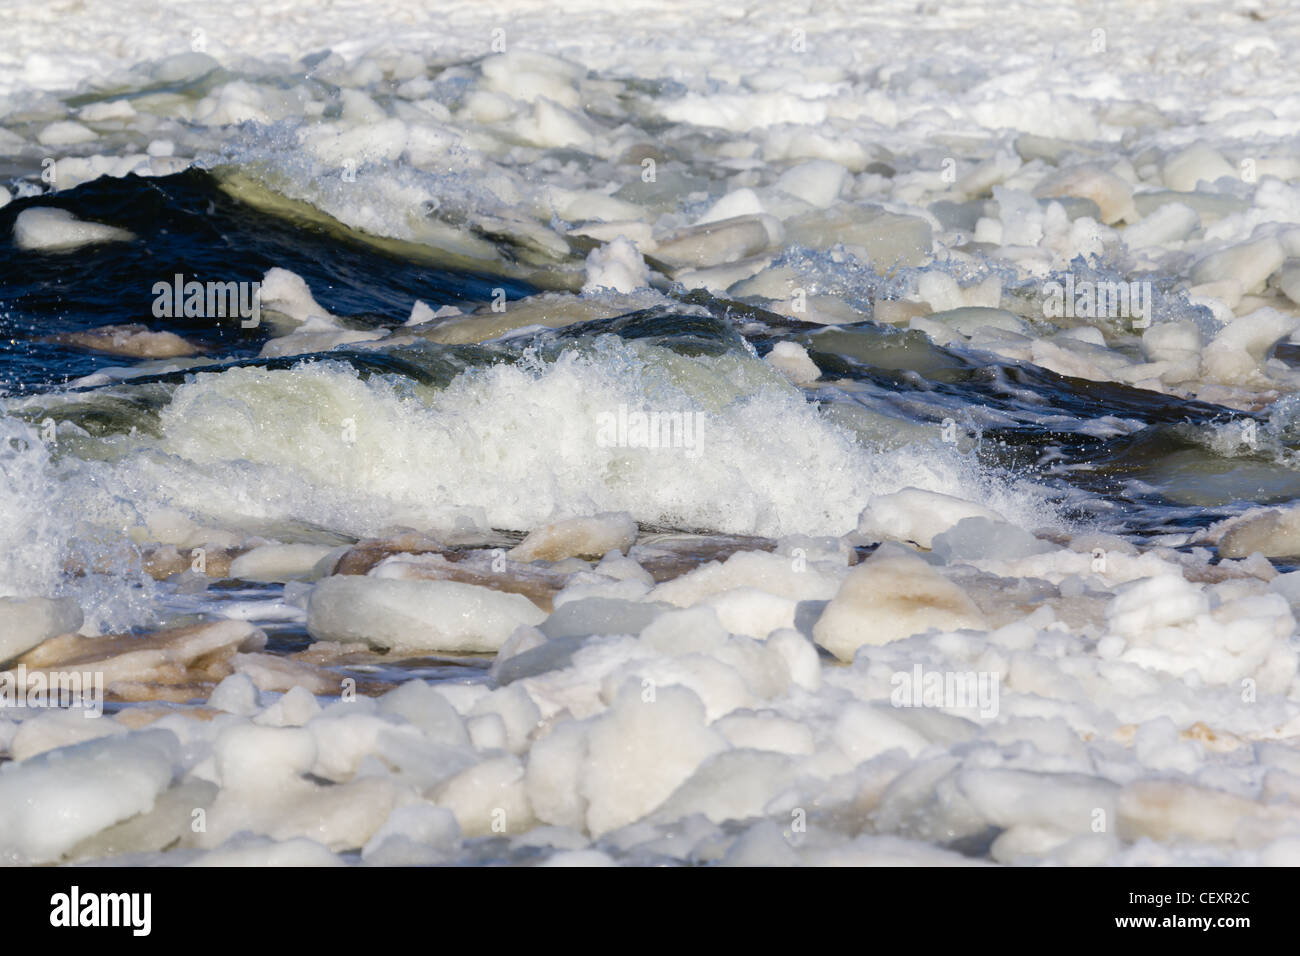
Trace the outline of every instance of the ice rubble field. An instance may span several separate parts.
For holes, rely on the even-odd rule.
[[[1206,536],[1226,558],[1071,530],[1023,492],[913,451],[876,461],[809,413],[784,378],[808,386],[820,373],[796,346],[745,373],[777,382],[752,403],[722,407],[717,457],[681,467],[682,487],[572,488],[591,468],[580,456],[538,482],[509,436],[546,435],[543,453],[564,457],[575,392],[606,408],[628,387],[620,372],[571,361],[455,382],[426,413],[327,364],[296,374],[316,399],[362,410],[380,460],[390,446],[412,450],[374,473],[393,482],[368,502],[346,463],[323,461],[305,492],[325,524],[361,536],[401,523],[451,528],[462,515],[429,514],[410,484],[426,468],[465,469],[420,443],[435,421],[453,421],[465,457],[487,441],[497,484],[473,490],[479,523],[532,530],[516,551],[475,550],[453,570],[434,542],[398,540],[357,553],[274,542],[239,552],[221,576],[289,582],[281,609],[326,646],[497,653],[490,682],[407,683],[380,696],[341,700],[320,669],[265,654],[259,628],[234,618],[96,651],[91,608],[51,596],[68,530],[30,503],[57,497],[37,442],[23,455],[6,443],[0,653],[35,668],[92,660],[122,697],[148,697],[149,686],[220,680],[203,707],[134,706],[95,721],[67,712],[0,720],[0,854],[11,863],[92,859],[235,863],[383,863],[475,861],[808,863],[1292,864],[1300,857],[1300,688],[1293,612],[1300,584],[1266,559],[1300,552],[1300,510],[1260,509]],[[60,190],[102,175],[167,174],[201,158],[251,202],[286,195],[377,236],[423,243],[462,263],[551,274],[555,288],[648,296],[649,263],[683,283],[753,300],[831,324],[873,318],[1073,375],[1248,408],[1286,408],[1297,374],[1270,354],[1300,329],[1300,72],[1300,12],[1279,4],[886,4],[869,11],[780,3],[698,5],[490,4],[129,4],[98,14],[59,2],[4,6],[0,64],[0,159],[29,178],[51,157]],[[100,472],[156,506],[137,542],[159,550],[238,546],[219,516],[247,505],[225,465],[239,449],[270,479],[286,465],[276,434],[242,435],[221,413],[238,394],[274,421],[286,374],[242,369],[182,387],[155,450]],[[1157,291],[1152,328],[1102,320],[1041,334],[1013,289],[1068,269],[1079,255],[1120,274],[1185,280]],[[676,575],[651,575],[672,556],[637,534],[634,518],[687,501],[717,530],[770,538]],[[923,673],[999,675],[997,706],[894,707],[897,676]],[[290,277],[277,276],[280,313],[301,322],[271,354],[292,354],[346,340]],[[128,238],[29,209],[15,228],[22,247],[49,248]],[[486,389],[541,393],[542,427],[482,401]],[[854,260],[906,268],[889,284],[851,267]],[[595,240],[587,261],[567,258],[561,232]],[[781,459],[817,461],[814,480],[791,478]],[[721,496],[728,461],[746,477],[738,495]],[[465,222],[513,246],[513,266]],[[721,193],[704,171],[732,170]]]

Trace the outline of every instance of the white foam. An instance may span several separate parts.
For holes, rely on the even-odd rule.
[[[586,280],[582,291],[594,291],[598,289],[610,289],[618,292],[629,293],[648,285],[649,273],[646,265],[635,245],[626,238],[618,237],[605,245],[593,250],[588,256],[586,264]]]
[[[482,526],[528,529],[574,514],[620,510],[645,523],[753,534],[842,534],[852,529],[865,500],[911,485],[988,501],[1017,523],[1050,523],[1032,494],[1003,486],[949,446],[931,445],[880,452],[863,447],[823,418],[777,373],[750,357],[681,357],[662,348],[609,343],[588,357],[573,351],[540,366],[498,365],[463,374],[441,391],[418,390],[376,377],[363,381],[350,369],[324,363],[284,371],[248,368],[203,375],[179,388],[161,415],[161,439],[131,438],[141,452],[101,469],[86,494],[129,494],[146,514],[179,507],[211,527],[242,527],[298,518],[351,534],[375,534],[390,526],[451,527],[461,515]],[[619,409],[694,416],[703,426],[675,447],[640,447],[629,429],[618,434]]]
[[[0,418],[0,596],[52,595],[59,582],[60,556],[68,548],[68,525],[57,517],[57,487],[49,470],[50,457],[48,449],[37,431],[13,418]]]

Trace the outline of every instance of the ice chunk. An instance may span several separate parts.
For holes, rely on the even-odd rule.
[[[832,738],[841,751],[856,765],[895,748],[900,748],[914,758],[929,744],[925,737],[904,723],[887,707],[853,701],[842,710],[832,730]]]
[[[296,686],[291,688],[272,704],[254,718],[254,722],[260,725],[276,727],[290,727],[303,726],[321,711],[321,707],[312,693],[304,687]],[[421,683],[415,680],[401,686]]]
[[[1108,609],[1108,618],[1111,631],[1129,638],[1139,637],[1153,630],[1187,622],[1209,610],[1208,599],[1197,585],[1188,582],[1175,573],[1139,580],[1118,593]]]
[[[1208,381],[1231,385],[1266,385],[1271,383],[1261,368],[1274,346],[1300,328],[1300,319],[1272,308],[1263,308],[1234,320],[1224,327],[1204,349],[1201,356],[1201,374]]]
[[[539,628],[551,640],[569,637],[619,634],[638,635],[663,612],[666,605],[658,603],[637,602],[605,597],[589,597],[564,603],[553,612]]]
[[[628,239],[620,237],[591,251],[586,259],[586,280],[583,287],[583,292],[591,292],[600,289],[611,289],[624,293],[629,293],[649,285],[649,271],[637,247]]]
[[[104,325],[94,329],[57,334],[50,339],[63,344],[112,354],[140,358],[164,358],[193,356],[202,351],[175,333],[167,331],[152,331],[142,324]]]
[[[943,312],[963,308],[966,303],[956,279],[944,272],[936,270],[928,270],[919,277],[917,285],[917,293],[923,301],[931,307],[922,314],[928,315],[934,312]]]
[[[139,115],[128,99],[116,99],[114,100],[103,100],[91,103],[81,108],[77,114],[80,119],[87,122],[96,123],[135,119]]]
[[[1202,337],[1199,327],[1192,320],[1178,320],[1154,324],[1142,333],[1141,348],[1143,355],[1149,362],[1166,361],[1184,361],[1194,357],[1198,359],[1202,345]]]
[[[981,517],[993,522],[1006,523],[1001,515],[978,504],[948,495],[910,487],[891,494],[872,496],[859,518],[858,533],[866,544],[889,540],[914,542],[923,548],[931,548],[935,536],[954,527],[958,522],[966,518]]]
[[[231,675],[220,682],[209,697],[208,705],[215,709],[242,716],[252,716],[258,713],[260,705],[257,687],[247,675],[237,673]]]
[[[126,818],[150,810],[156,798],[171,782],[179,753],[178,739],[169,731],[149,730],[123,736],[110,736],[46,752],[21,763],[11,762],[0,767],[0,856],[12,863],[55,863],[75,844]]]
[[[505,313],[492,312],[491,307],[461,318],[451,316],[420,334],[432,341],[445,344],[463,344],[483,341],[501,336],[516,329],[535,325],[556,328],[580,322],[609,317],[640,306],[632,306],[628,309],[619,308],[623,301],[607,290],[600,295],[579,297],[545,294],[511,302]]]
[[[34,716],[25,716],[7,748],[9,756],[16,761],[24,761],[44,752],[107,736],[127,734],[129,730],[125,725],[112,719],[86,718],[87,711],[80,708],[70,708],[31,712]]]
[[[159,794],[150,810],[128,818],[78,843],[67,855],[67,859],[80,861],[139,854],[163,852],[173,847],[186,847],[196,819],[195,811],[210,807],[218,789],[213,783],[197,778],[189,778]],[[172,858],[178,863],[188,862],[189,853],[182,849]]]
[[[1063,170],[1047,178],[1035,189],[1034,194],[1041,197],[1081,197],[1094,201],[1101,213],[1101,221],[1108,225],[1122,221],[1133,222],[1139,217],[1133,202],[1133,188],[1128,182],[1111,172],[1095,166],[1079,166]]]
[[[586,72],[582,66],[537,51],[515,48],[505,52],[484,58],[480,65],[486,88],[503,93],[515,99],[532,103],[543,96],[569,109],[576,109],[582,104],[577,85]]]
[[[336,327],[333,316],[315,301],[305,280],[291,271],[275,266],[267,272],[260,284],[260,303],[262,308],[277,311],[294,320],[301,322],[311,318],[323,319]]]
[[[392,866],[428,865],[449,862],[460,844],[460,829],[454,814],[448,809],[421,803],[395,808],[386,821],[362,848],[361,855],[363,861],[371,865]]]
[[[1289,260],[1282,269],[1278,278],[1278,286],[1286,297],[1293,303],[1300,304],[1300,261]]]
[[[839,204],[826,211],[817,210],[786,221],[786,238],[789,243],[817,250],[826,250],[839,243],[864,253],[876,271],[882,273],[897,267],[912,267],[921,265],[929,259],[932,247],[931,227],[927,221],[918,217],[889,212],[877,206],[854,204]]]
[[[922,559],[905,551],[883,547],[851,571],[813,629],[814,640],[842,660],[851,660],[859,647],[886,643],[933,629],[948,631],[969,628],[983,629],[987,625],[979,609],[962,589],[942,576]]]
[[[1141,666],[1182,676],[1194,672],[1199,683],[1233,685],[1247,678],[1256,680],[1262,692],[1277,692],[1289,686],[1297,671],[1297,653],[1285,641],[1296,625],[1287,601],[1278,594],[1227,596],[1212,610],[1206,593],[1177,574],[1165,574],[1126,586],[1115,596],[1107,613],[1111,631],[1125,638],[1127,645],[1119,659]]]
[[[815,646],[799,631],[791,629],[783,629],[769,635],[765,646],[780,655],[785,662],[793,683],[805,690],[816,692],[822,684],[821,661]]]
[[[435,802],[453,813],[461,830],[467,837],[527,831],[536,822],[524,782],[525,768],[518,758],[511,754],[486,760],[462,771],[438,789],[435,795]]]
[[[515,657],[526,653],[546,644],[548,640],[547,636],[539,629],[531,626],[520,626],[515,630],[498,651],[489,672],[498,682],[503,684],[509,682],[500,680],[500,671],[505,663]]]
[[[469,719],[486,715],[495,715],[501,719],[505,732],[504,749],[515,754],[523,754],[527,749],[531,738],[541,724],[541,714],[538,707],[521,684],[516,683],[493,691],[478,700],[470,711]]]
[[[309,772],[321,773],[318,762],[320,738],[308,728],[260,726],[243,722],[224,727],[214,743],[215,771],[221,789],[207,815],[207,828],[192,838],[201,847],[215,847],[238,832],[247,831],[283,840],[309,836],[336,851],[364,845],[386,820],[396,801],[396,787],[387,777],[362,777],[332,786],[323,786],[303,776]],[[327,722],[336,725],[341,722],[336,719]]]
[[[487,753],[505,750],[507,746],[508,732],[504,719],[498,714],[480,714],[466,717],[466,727],[472,746],[481,753]]]
[[[1236,178],[1237,172],[1218,151],[1202,143],[1197,143],[1173,155],[1166,160],[1162,169],[1162,179],[1168,188],[1179,191],[1194,191],[1200,182],[1213,183],[1224,176]]]
[[[1023,165],[1020,157],[1008,150],[1001,150],[991,157],[983,161],[963,175],[953,186],[954,192],[973,198],[988,195],[994,186],[1005,181]]]
[[[527,142],[542,148],[575,148],[593,152],[595,140],[599,127],[583,113],[563,107],[548,98],[539,98],[534,102],[532,111],[517,118],[513,124],[514,131]]]
[[[1031,335],[1028,325],[1014,313],[998,308],[963,306],[949,311],[937,312],[925,317],[912,320],[911,327],[930,333],[938,326],[940,335],[931,334],[932,338],[946,338],[948,328],[970,338],[982,329],[991,329],[1009,332],[1023,336]]]
[[[599,514],[594,516],[565,519],[532,531],[521,543],[510,551],[507,556],[514,561],[527,562],[539,560],[557,561],[576,556],[598,558],[612,551],[628,552],[635,543],[637,535],[637,523],[625,512]]]
[[[77,631],[83,624],[83,614],[76,601],[69,598],[58,599],[2,597],[0,601],[0,663],[4,663],[36,646],[48,638]]]
[[[195,51],[185,51],[161,59],[152,65],[149,71],[151,78],[158,83],[170,85],[198,79],[220,67],[219,61],[206,53]]]
[[[1044,234],[1049,228],[1049,220],[1055,219],[1061,228],[1065,228],[1062,209],[1055,213],[1051,205],[1045,208],[1027,192],[1003,186],[995,186],[993,192],[997,205],[997,220],[981,219],[975,225],[976,241],[995,241],[1004,246],[1036,247],[1042,242]]]
[[[754,706],[759,699],[772,700],[783,696],[791,682],[789,670],[781,654],[775,653],[761,642],[746,636],[736,636],[728,639],[712,654],[686,655],[670,661],[659,661],[627,668],[643,677],[648,677],[660,684],[681,683],[694,689],[705,702],[708,719],[712,721],[741,707]],[[607,680],[604,689],[608,691],[610,684]]]
[[[45,126],[37,135],[37,140],[41,145],[49,147],[65,147],[93,141],[98,138],[96,133],[81,123],[73,121],[59,121]]]
[[[416,326],[426,324],[439,316],[437,312],[420,299],[413,304],[410,315],[404,325],[409,326]],[[460,315],[460,310],[453,307],[453,314]]]
[[[1250,202],[1230,195],[1207,192],[1184,192],[1169,190],[1156,190],[1151,192],[1138,193],[1134,195],[1134,203],[1139,213],[1144,217],[1149,216],[1165,205],[1173,203],[1185,205],[1192,209],[1204,223],[1212,223],[1250,208]]]
[[[739,867],[763,867],[798,866],[802,861],[778,825],[771,820],[763,820],[750,827],[732,845],[720,865]]]
[[[654,577],[635,560],[619,552],[609,552],[596,566],[594,570],[597,574],[613,578],[619,581],[639,582],[649,587],[654,585]]]
[[[308,607],[308,630],[316,639],[342,642],[363,641],[373,646],[403,651],[432,650],[468,652],[495,652],[519,624],[538,625],[547,615],[525,597],[452,581],[403,580],[339,576],[320,581],[311,592]]]
[[[468,747],[469,739],[460,716],[444,696],[421,680],[408,680],[379,699],[380,712],[399,715],[409,723],[420,729],[425,736],[436,743],[452,747]]]
[[[324,695],[337,693],[342,689],[341,679],[337,673],[305,660],[261,652],[236,653],[230,661],[236,673],[246,676],[259,691],[282,693],[298,690]],[[261,722],[270,726],[295,725],[292,715],[298,711],[296,707],[294,711],[284,710],[281,714],[283,721],[271,716]],[[297,621],[302,619],[300,612],[291,619]]]
[[[583,646],[587,639],[580,636],[567,636],[547,640],[534,647],[518,652],[498,665],[494,663],[493,675],[499,684],[504,686],[518,680],[566,668],[570,665],[574,656]]]
[[[734,634],[763,638],[774,631],[795,627],[799,604],[794,600],[751,588],[738,588],[705,598],[704,605],[712,608],[727,631]]]
[[[806,725],[795,720],[777,715],[771,712],[738,712],[721,718],[713,724],[713,728],[723,734],[734,747],[738,748],[796,755],[808,755],[815,751],[815,743],[811,729]]]
[[[1116,819],[1118,832],[1122,839],[1133,841],[1145,838],[1166,842],[1184,840],[1202,843],[1234,841],[1239,834],[1246,835],[1253,820],[1284,820],[1291,805],[1268,807],[1239,795],[1175,780],[1138,780],[1128,785],[1119,796]]]
[[[1283,596],[1294,608],[1300,604],[1300,570],[1278,575],[1278,576],[1269,582],[1269,590]]]
[[[264,837],[237,834],[219,847],[196,858],[188,865],[210,867],[327,867],[344,865],[342,861],[319,842],[304,837],[279,841]]]
[[[1187,239],[1200,224],[1200,218],[1196,211],[1189,206],[1178,202],[1170,202],[1156,208],[1141,220],[1127,227],[1123,233],[1124,241],[1130,250],[1161,246]]]
[[[731,820],[743,820],[760,816],[768,802],[779,794],[790,782],[792,762],[789,756],[780,753],[751,750],[725,750],[708,758],[649,818],[654,822],[673,822],[698,813],[716,824]]]
[[[782,173],[775,183],[776,188],[819,208],[825,209],[833,205],[843,189],[849,173],[841,164],[828,160],[815,160],[794,166]]]
[[[537,865],[541,867],[615,867],[619,865],[614,858],[603,852],[594,849],[562,851],[555,853]]]
[[[640,819],[663,803],[708,757],[728,747],[724,737],[705,725],[705,710],[698,696],[682,686],[658,687],[648,699],[639,682],[629,682],[621,689],[609,711],[595,720],[588,733],[587,754],[581,771],[579,792],[586,803],[586,828],[594,837]]]
[[[311,577],[318,562],[333,550],[329,547],[306,544],[276,544],[257,547],[235,558],[231,563],[229,573],[230,578],[262,582],[280,582]]]
[[[992,825],[1003,828],[1035,826],[1059,829],[1069,833],[1089,833],[1096,819],[1112,820],[1115,816],[1120,787],[1102,778],[1070,773],[1044,773],[1010,769],[981,769],[964,770],[957,778],[957,787],[976,811]]]
[[[1285,253],[1279,241],[1271,236],[1235,245],[1209,255],[1197,263],[1192,270],[1192,280],[1198,284],[1230,279],[1237,279],[1246,293],[1257,293],[1263,290],[1269,277],[1280,268],[1285,260]]]
[[[751,188],[741,188],[728,193],[712,205],[695,225],[702,225],[743,216],[757,216],[767,212],[758,196]]]
[[[724,562],[711,562],[674,579],[660,584],[649,593],[646,599],[662,601],[682,607],[696,604],[708,597],[738,588],[751,588],[798,601],[827,600],[834,594],[839,579],[828,573],[824,566],[805,560],[764,552],[738,551]]]
[[[196,685],[211,685],[231,673],[230,661],[237,651],[259,651],[267,638],[261,630],[244,621],[223,620],[169,629],[142,636],[132,634],[91,638],[68,634],[49,639],[20,658],[30,674],[37,670],[75,670],[101,673],[106,691],[129,700],[170,700],[182,703],[194,698]]]
[[[582,234],[608,241],[622,234],[644,251],[649,251],[653,246],[651,225],[638,219],[643,212],[640,206],[606,194],[597,190],[571,190],[560,187],[551,187],[544,200],[559,218],[567,222],[589,221],[581,228],[568,230],[573,234]],[[626,233],[620,233],[620,224],[626,229]],[[649,240],[648,244],[643,244],[643,240]]]
[[[1014,560],[1057,550],[1052,544],[1041,540],[1029,532],[1005,522],[998,522],[982,517],[964,518],[947,531],[935,536],[932,542],[932,550],[947,563],[976,560]]]
[[[587,750],[587,725],[570,719],[557,724],[549,734],[541,738],[532,748],[527,766],[525,783],[529,800],[538,818],[545,823],[582,830],[586,827],[587,800],[579,791],[579,782]]]
[[[659,239],[655,257],[671,266],[705,268],[745,259],[767,250],[781,234],[780,222],[768,216],[746,215],[683,229]]]
[[[36,207],[23,210],[16,218],[13,225],[13,239],[19,249],[35,251],[70,251],[93,243],[131,240],[135,236],[126,230],[104,224],[80,220],[67,210],[47,207]]]
[[[688,289],[705,289],[721,296],[738,283],[751,277],[769,266],[772,260],[771,255],[759,255],[710,268],[692,269],[681,269],[672,273],[672,278]]]
[[[1287,557],[1300,556],[1300,506],[1293,505],[1284,508],[1266,509],[1255,509],[1245,515],[1225,522],[1220,530],[1224,532],[1219,541],[1219,554],[1227,558],[1243,558],[1257,552],[1267,557]]]
[[[693,607],[688,609],[674,610],[663,614],[645,628],[641,636],[642,644],[663,654],[680,655],[695,653],[716,654],[726,643],[729,633],[721,624],[715,611],[708,607]]]
[[[782,371],[791,381],[798,385],[810,384],[820,378],[820,370],[810,358],[806,349],[796,342],[778,342],[765,358],[768,363]]]
[[[344,345],[378,340],[388,335],[387,330],[361,330],[339,329],[315,316],[306,320],[290,334],[274,338],[265,343],[259,354],[262,357],[281,357],[325,351]]]
[[[402,580],[455,581],[522,595],[544,610],[550,610],[560,587],[573,575],[574,567],[564,567],[564,561],[547,567],[523,565],[514,561],[503,561],[498,565],[499,552],[479,552],[463,560],[451,561],[441,553],[394,554],[384,558],[366,573],[356,566],[365,564],[367,559],[361,554],[356,554],[356,561],[345,559],[340,562],[336,573],[345,574],[369,573],[372,577]],[[576,559],[571,559],[581,570],[586,571],[586,564]]]
[[[648,223],[637,220],[614,220],[602,222],[588,222],[570,229],[570,234],[584,236],[606,243],[622,238],[632,242],[641,253],[651,253],[658,247],[653,238],[653,227]]]

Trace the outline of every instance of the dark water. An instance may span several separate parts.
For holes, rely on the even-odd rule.
[[[111,324],[142,323],[157,331],[172,331],[224,358],[255,356],[271,333],[267,327],[244,329],[237,320],[153,317],[154,284],[182,273],[187,281],[256,282],[275,265],[302,275],[320,304],[362,328],[403,324],[417,298],[446,304],[489,299],[493,288],[505,288],[508,300],[534,292],[524,283],[503,277],[448,272],[388,255],[357,239],[325,230],[319,224],[282,218],[259,211],[226,195],[210,173],[194,168],[165,178],[103,177],[65,192],[12,203],[0,211],[0,334],[9,340],[0,369],[0,387],[11,394],[58,385],[105,367],[124,364],[123,359],[42,341],[48,336]],[[17,249],[12,238],[13,219],[33,204],[66,209],[81,219],[111,223],[135,234],[135,241],[90,245],[68,252],[34,252]]]
[[[809,391],[810,400],[855,402],[939,429],[947,420],[986,465],[1054,487],[1065,512],[1139,536],[1205,525],[1250,505],[1300,497],[1300,482],[1291,460],[1300,447],[1300,432],[1284,421],[1110,383],[1089,382],[968,350],[935,347],[921,334],[866,322],[829,328],[800,322],[698,291],[678,294],[684,304],[707,309],[707,316],[661,307],[480,346],[421,345],[332,351],[329,358],[352,363],[362,373],[401,376],[442,385],[467,367],[517,359],[530,347],[547,354],[609,334],[659,344],[690,355],[753,349],[761,356],[783,339],[803,344],[828,380],[852,383],[853,388]],[[301,275],[319,302],[355,329],[401,326],[417,299],[435,303],[482,303],[499,287],[513,300],[537,291],[519,280],[440,268],[386,251],[343,228],[259,211],[227,195],[210,172],[195,168],[160,179],[102,178],[62,193],[14,202],[0,212],[0,390],[9,395],[39,395],[106,367],[129,364],[131,360],[52,342],[48,337],[110,324],[143,323],[151,329],[172,331],[205,350],[197,368],[255,365],[289,368],[311,357],[257,359],[271,327],[244,329],[236,319],[155,318],[153,285],[180,273],[188,280],[256,282],[277,265]],[[130,230],[137,238],[54,253],[18,250],[12,240],[13,220],[32,205],[49,205]],[[142,426],[193,368],[89,388],[80,424],[102,433]],[[1207,436],[1215,429],[1253,419],[1263,439],[1258,447],[1214,450]],[[1107,418],[1122,420],[1121,434],[1100,434],[1088,424]],[[39,400],[18,415],[36,422],[42,415]],[[76,418],[78,408],[64,404],[61,415]]]

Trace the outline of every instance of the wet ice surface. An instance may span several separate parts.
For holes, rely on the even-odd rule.
[[[1300,17],[1282,5],[873,6],[869,13],[758,3],[702,15],[693,5],[547,7],[516,2],[439,8],[283,5],[272,10],[136,4],[97,17],[49,3],[14,11],[0,55],[0,376],[0,663],[24,675],[99,674],[108,694],[102,719],[59,710],[0,709],[0,856],[11,862],[237,863],[1290,864],[1300,850],[1296,405],[1300,348],[1300,176],[1293,49]],[[231,284],[230,309],[213,311],[212,284]]]

